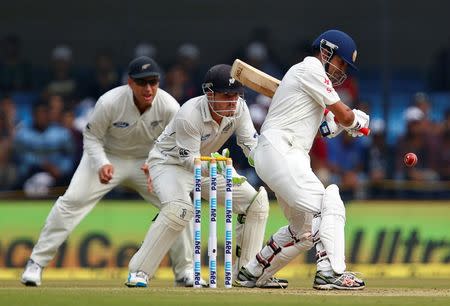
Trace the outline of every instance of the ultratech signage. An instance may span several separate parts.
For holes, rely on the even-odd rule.
[[[346,246],[348,263],[360,264],[365,263],[371,264],[380,263],[450,263],[450,233],[447,228],[450,223],[450,203],[441,204],[435,203],[408,204],[399,203],[391,204],[369,203],[347,205]],[[59,267],[126,267],[130,258],[139,247],[157,210],[149,205],[138,202],[113,202],[99,204],[76,229],[61,247],[51,265]],[[0,204],[0,267],[23,267],[37,238],[51,207],[50,203],[29,204],[25,203],[16,204]],[[267,238],[280,227],[287,223],[277,204],[272,203],[266,233]],[[219,249],[223,248],[224,236],[224,208],[219,206],[217,215],[218,225],[218,239]],[[312,249],[309,253],[299,257],[296,262],[314,262],[314,253]],[[207,226],[208,218],[203,218],[203,226]],[[223,253],[219,253],[218,261],[222,260]],[[206,216],[207,205],[203,204],[203,208]],[[206,235],[202,241],[208,241]],[[167,258],[162,264],[168,264]],[[203,262],[208,263],[206,257]]]

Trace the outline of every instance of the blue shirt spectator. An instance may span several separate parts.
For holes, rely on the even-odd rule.
[[[366,175],[364,172],[364,165],[365,141],[358,138],[353,138],[344,132],[342,134],[335,138],[328,141],[328,152],[329,164],[332,175],[332,183],[337,183],[341,188],[341,197],[349,199],[355,197],[364,197],[364,195],[360,194],[366,179]]]
[[[33,112],[33,123],[31,127],[23,127],[17,131],[14,142],[15,154],[16,161],[18,165],[19,175],[22,181],[39,172],[46,172],[52,176],[55,180],[56,184],[65,184],[71,176],[74,164],[74,154],[75,150],[71,134],[67,129],[55,124],[50,125],[47,105],[39,104],[34,107]]]

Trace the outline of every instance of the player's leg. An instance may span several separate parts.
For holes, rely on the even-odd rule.
[[[133,256],[129,264],[129,269],[130,273],[126,285],[130,287],[146,287],[149,278],[153,277],[161,261],[172,245],[192,219],[193,215],[193,207],[189,194],[193,187],[193,175],[189,172],[178,166],[166,165],[156,165],[150,169],[153,181],[153,186],[155,193],[161,201],[162,205],[160,212],[156,220],[152,223],[140,248]]]
[[[241,185],[237,185],[233,186],[233,212],[238,215],[235,227],[236,261],[234,268],[234,275],[235,277],[240,267],[244,265],[252,258],[253,258],[263,245],[266,225],[269,212],[269,204],[266,190],[262,186],[257,192],[247,181]],[[225,181],[222,176],[218,176],[217,197],[219,205],[224,205],[225,193]],[[208,199],[209,195],[209,179],[204,179],[202,183],[202,195],[204,199]]]
[[[337,186],[333,185],[325,189],[322,184],[312,171],[308,153],[301,149],[296,149],[292,147],[288,150],[281,145],[276,147],[267,141],[255,153],[255,167],[258,174],[277,195],[281,195],[289,207],[311,213],[315,216],[326,215],[325,219],[317,218],[312,221],[313,225],[312,232],[322,240],[326,240],[325,244],[316,241],[316,249],[318,253],[318,272],[315,283],[319,281],[326,281],[334,284],[331,286],[322,286],[316,289],[360,289],[364,288],[364,282],[357,278],[353,273],[345,272],[344,253],[344,239],[345,211]],[[328,253],[333,254],[331,260],[329,255],[322,259]]]
[[[175,241],[169,251],[169,257],[175,277],[175,285],[178,286],[192,287],[194,282],[193,275],[193,222],[191,221],[186,227]],[[136,169],[140,169],[144,161],[136,161],[130,183],[127,185],[134,189],[148,202],[161,209],[161,204],[156,194],[148,192],[147,185],[147,179],[142,170],[136,171]],[[203,280],[200,281],[205,287],[208,284]]]
[[[22,276],[22,282],[27,285],[40,285],[42,268],[46,267],[55,255],[60,245],[66,240],[68,236],[79,223],[89,212],[101,198],[101,197],[119,183],[120,177],[120,171],[116,166],[114,177],[108,184],[100,184],[97,173],[91,166],[88,156],[84,154],[69,186],[64,195],[58,198],[51,210],[46,220],[38,240],[33,249],[29,260]]]
[[[315,215],[312,221],[312,225],[313,239],[316,246],[316,251],[317,271],[314,282],[313,287],[317,289],[329,290],[332,289],[354,290],[363,289],[365,285],[364,281],[357,277],[354,273],[346,271],[345,256],[345,243],[344,228],[346,219],[344,204],[339,194],[339,188],[334,184],[327,187],[324,193],[321,213]]]
[[[281,228],[273,235],[262,249],[248,264],[241,269],[236,282],[238,285],[246,287],[267,287],[267,283],[272,283],[271,287],[286,288],[287,281],[279,282],[273,281],[273,275],[280,270],[295,258],[302,252],[309,250],[313,245],[310,232],[312,215],[299,210],[293,209],[282,199],[278,196],[278,201],[284,212],[290,224]]]
[[[310,223],[312,213],[320,210],[324,187],[311,171],[308,154],[302,150],[294,148],[289,140],[280,137],[280,142],[276,146],[263,137],[254,153],[255,167],[259,177],[278,195],[283,197],[279,199],[286,217],[290,221],[290,226],[280,229],[258,255],[260,261],[264,263],[264,258],[275,252],[279,253],[271,269],[268,269],[255,258],[252,261],[254,269],[250,265],[246,266],[260,278],[265,267],[267,272],[258,284],[259,285],[294,258],[300,252],[311,247],[311,242],[304,239],[309,235],[310,227],[304,224]],[[256,281],[253,276],[253,283],[256,287]],[[255,268],[259,265],[259,271]]]

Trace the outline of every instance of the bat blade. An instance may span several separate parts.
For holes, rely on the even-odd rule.
[[[244,85],[257,92],[271,98],[274,94],[280,83],[280,80],[277,79],[250,65],[236,58],[232,66],[231,73],[231,77],[232,77]]]

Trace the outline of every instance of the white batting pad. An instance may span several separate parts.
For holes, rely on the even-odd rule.
[[[265,230],[269,211],[268,195],[264,187],[260,187],[259,191],[247,210],[244,223],[236,222],[236,246],[240,251],[240,257],[237,257],[236,263],[234,271],[236,273],[240,268],[248,263],[260,251],[264,241]]]
[[[342,200],[339,194],[339,188],[334,183],[325,189],[322,205],[321,218],[319,232],[320,242],[317,243],[316,248],[318,252],[323,248],[334,272],[340,274],[344,272],[346,268],[345,261],[345,243],[344,230],[346,218],[345,217],[345,208]],[[313,229],[316,222],[313,221]]]
[[[149,279],[153,277],[163,258],[169,249],[193,216],[193,208],[190,203],[178,202],[171,202],[164,205],[163,206],[157,218],[150,227],[146,235],[144,242],[136,254],[132,258],[129,264],[129,272],[145,271],[149,276]]]

